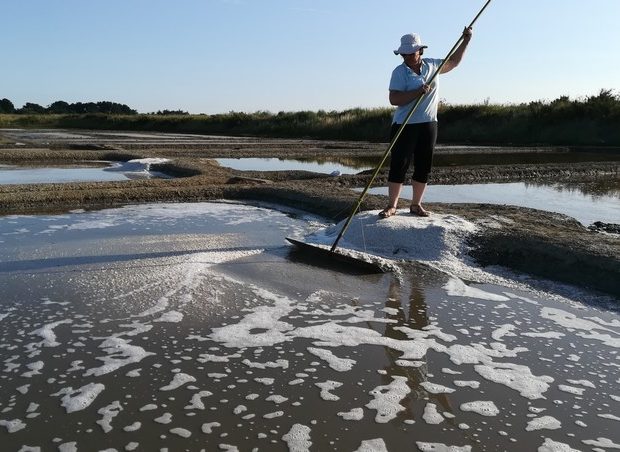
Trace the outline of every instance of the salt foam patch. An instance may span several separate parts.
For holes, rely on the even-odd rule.
[[[476,298],[479,299],[493,301],[509,301],[508,297],[502,295],[490,293],[477,288],[466,285],[462,280],[455,278],[451,278],[443,288],[447,291],[448,295],[452,296]]]
[[[409,394],[410,389],[407,383],[408,378],[400,376],[392,376],[393,380],[389,385],[379,386],[369,392],[375,398],[365,405],[367,408],[377,410],[375,418],[376,423],[386,423],[395,418],[398,412],[406,410],[399,402]]]
[[[423,416],[424,421],[428,424],[434,425],[442,423],[445,419],[437,410],[437,406],[430,402],[425,405]]]
[[[139,362],[146,357],[151,355],[155,355],[155,353],[145,351],[142,347],[138,346],[132,345],[127,341],[123,339],[115,337],[109,337],[99,347],[104,349],[109,356],[95,358],[105,363],[101,367],[89,369],[85,372],[84,376],[88,376],[92,375],[99,376],[112,372],[126,365]]]
[[[442,443],[437,443],[421,442],[417,441],[416,444],[419,450],[423,452],[471,452],[471,446],[461,446],[463,447],[455,446],[449,446]]]
[[[251,313],[247,315],[238,323],[212,329],[211,339],[221,343],[227,347],[234,348],[272,346],[289,340],[285,333],[293,328],[292,324],[279,320],[294,310],[294,301],[286,297],[277,295],[262,289],[254,288],[254,292],[262,298],[268,301],[273,301],[273,306],[257,306]],[[256,334],[256,330],[262,331]]]
[[[104,384],[96,383],[90,383],[76,390],[71,387],[65,388],[58,392],[51,395],[60,395],[64,394],[61,405],[66,409],[67,413],[70,413],[82,410],[88,407],[105,388]]]
[[[170,391],[178,388],[188,383],[192,382],[196,382],[196,378],[190,375],[181,372],[174,375],[173,380],[167,385],[160,388],[161,391]]]
[[[538,447],[538,452],[580,452],[579,450],[571,448],[568,444],[563,443],[554,441],[549,438],[546,438],[544,443]]]
[[[529,421],[526,428],[526,431],[534,431],[544,429],[555,430],[561,428],[561,422],[555,418],[551,416],[541,416],[543,417],[536,418]]]
[[[620,449],[620,444],[618,444],[607,438],[601,437],[599,437],[595,440],[583,440],[582,442],[587,445],[598,446],[598,447],[609,448]]]
[[[363,440],[359,448],[354,452],[388,452],[387,446],[382,438],[376,438],[378,439]]]
[[[14,433],[25,428],[27,426],[24,422],[19,419],[15,419],[10,421],[4,420],[0,420],[0,426],[3,426],[7,428],[8,433]]]
[[[460,407],[462,411],[474,412],[481,415],[486,416],[495,416],[499,414],[499,410],[496,406],[493,401],[475,401],[471,402],[462,403]]]
[[[289,452],[305,452],[309,451],[312,444],[310,439],[310,435],[311,429],[304,425],[296,423],[292,426],[289,432],[282,436],[282,440],[286,442],[288,446]]]
[[[51,323],[44,326],[28,334],[32,335],[36,335],[41,336],[42,340],[40,344],[46,347],[55,347],[61,344],[56,341],[56,335],[53,329],[62,324],[69,324],[73,321],[68,319]]]
[[[113,418],[117,416],[123,409],[119,401],[114,401],[113,403],[98,410],[98,414],[100,414],[103,416],[101,420],[95,421],[100,425],[102,429],[105,433],[109,433],[113,428],[111,424]]]

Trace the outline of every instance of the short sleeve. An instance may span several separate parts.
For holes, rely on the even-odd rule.
[[[426,60],[429,61],[432,65],[432,73],[433,73],[440,67],[444,60],[445,59],[430,59]]]
[[[407,84],[405,78],[405,71],[402,70],[402,66],[398,66],[393,70],[390,81],[389,88],[390,91],[406,91]]]

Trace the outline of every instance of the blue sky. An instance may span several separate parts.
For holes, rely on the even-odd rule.
[[[2,2],[2,69],[0,73],[0,98],[8,98],[19,108],[27,101],[46,106],[57,100],[84,102],[106,100],[123,103],[144,113],[168,108],[208,114],[240,111],[340,110],[355,107],[386,107],[390,71],[402,61],[392,53],[403,33],[418,32],[429,47],[425,55],[442,59],[485,0],[394,1],[390,0],[157,0],[24,0]],[[493,0],[474,28],[474,36],[462,65],[441,77],[440,98],[451,104],[490,103],[512,103],[554,99],[564,94],[576,98],[597,94],[601,89],[611,89],[620,95],[620,32],[616,22],[620,16],[620,0]]]

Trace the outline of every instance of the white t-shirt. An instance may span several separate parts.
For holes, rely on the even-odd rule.
[[[422,58],[421,74],[419,75],[409,68],[404,62],[393,70],[390,81],[389,90],[398,91],[411,91],[419,88],[430,79],[437,70],[443,61],[442,59]],[[436,77],[431,85],[431,90],[422,99],[418,107],[409,120],[408,124],[437,121],[437,112],[439,100],[437,93],[437,85],[438,77]],[[405,105],[397,107],[393,116],[393,123],[402,124],[417,99]]]

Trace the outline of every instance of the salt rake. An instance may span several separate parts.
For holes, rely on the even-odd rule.
[[[299,248],[317,255],[332,258],[374,273],[383,273],[388,271],[385,266],[341,253],[336,251],[339,242],[348,228],[353,218],[358,211],[370,187],[376,178],[409,120],[420,104],[424,95],[421,95],[416,101],[409,110],[405,119],[391,140],[379,163],[370,178],[354,205],[348,217],[335,240],[330,248],[324,248],[287,237],[286,240]],[[445,64],[461,43],[463,39],[462,33],[456,42],[437,69],[425,84],[431,85],[440,72]],[[483,6],[471,22],[467,28],[471,28],[487,7],[491,2],[491,0],[487,0]]]

